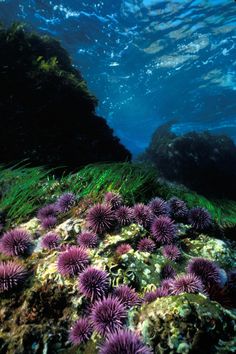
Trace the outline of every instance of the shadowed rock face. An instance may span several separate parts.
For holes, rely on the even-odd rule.
[[[69,170],[92,162],[107,161],[119,161],[130,160],[131,155],[114,135],[104,119],[96,115],[95,110],[97,102],[95,97],[90,94],[83,79],[78,71],[74,69],[66,52],[58,42],[47,37],[40,37],[32,33],[28,33],[19,25],[14,25],[7,30],[0,29],[0,49],[2,54],[0,60],[0,89],[1,93],[0,106],[1,131],[0,136],[0,162],[7,163],[27,159],[34,165],[45,164],[51,166],[67,166]]]
[[[235,181],[236,177],[236,147],[232,140],[225,135],[214,136],[207,132],[200,133],[192,132],[178,136],[171,131],[172,121],[170,123],[162,126],[157,129],[153,135],[150,145],[142,157],[143,160],[150,161],[162,174],[165,178],[175,181],[180,182],[193,189],[203,194],[219,197],[226,197],[230,199],[236,199],[236,193]]]

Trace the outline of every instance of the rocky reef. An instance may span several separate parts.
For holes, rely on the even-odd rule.
[[[72,63],[67,53],[61,46],[59,42],[47,36],[40,36],[26,30],[22,24],[13,24],[10,28],[6,29],[0,26],[0,89],[1,93],[0,104],[1,127],[0,138],[0,163],[18,162],[26,159],[34,166],[45,165],[58,168],[63,166],[71,171],[79,166],[94,162],[109,161],[130,161],[131,153],[124,147],[103,118],[96,115],[97,100],[89,91],[86,84],[79,71]]]
[[[108,188],[106,193],[95,199],[93,195],[80,196],[69,189],[60,196],[52,195],[47,204],[42,204],[31,218],[19,224],[14,222],[5,227],[0,239],[0,352],[12,354],[35,353],[86,353],[115,354],[128,353],[132,354],[169,353],[233,353],[236,348],[235,334],[236,322],[236,278],[235,274],[236,256],[235,242],[217,234],[217,223],[209,211],[197,205],[193,207],[176,197],[165,200],[158,195],[145,203],[132,203],[126,200],[126,196]]]
[[[236,190],[235,186],[236,172],[236,147],[232,139],[225,135],[213,135],[208,132],[190,132],[178,136],[170,130],[174,122],[170,122],[159,127],[154,133],[149,146],[146,150],[141,159],[145,161],[149,161],[163,176],[171,181],[182,183],[188,187],[202,194],[213,197],[222,197],[236,200]]]

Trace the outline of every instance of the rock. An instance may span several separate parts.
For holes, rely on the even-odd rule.
[[[201,234],[195,239],[185,239],[184,242],[188,244],[189,249],[188,254],[193,257],[201,257],[209,259],[214,261],[218,263],[222,267],[227,269],[235,266],[236,262],[236,251],[233,247],[230,241],[225,241],[208,236],[208,235]]]
[[[211,301],[203,295],[187,294],[181,294],[183,295],[160,298],[149,304],[142,307],[140,311],[134,310],[133,316],[129,316],[132,320],[130,326],[134,327],[143,335],[145,342],[153,347],[156,354],[172,354],[179,353],[183,354],[212,353],[229,353],[235,347],[236,323],[236,315],[231,311],[224,309],[220,304]]]
[[[85,222],[83,219],[75,218],[70,218],[65,221],[57,226],[55,229],[55,232],[59,234],[62,238],[63,240],[67,240],[74,237],[79,233],[81,232],[82,228],[85,228]]]
[[[38,231],[40,224],[39,219],[38,219],[35,217],[31,219],[27,222],[20,225],[18,226],[23,229],[24,229],[33,234],[34,234],[38,235]]]

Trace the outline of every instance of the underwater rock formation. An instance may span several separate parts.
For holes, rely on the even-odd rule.
[[[32,165],[46,165],[56,167],[64,166],[70,170],[89,163],[103,161],[121,161],[130,160],[131,156],[129,152],[119,141],[104,119],[96,115],[95,110],[97,103],[96,98],[91,95],[79,71],[73,66],[67,53],[57,41],[47,36],[40,36],[26,31],[21,24],[14,24],[8,29],[0,28],[0,89],[1,93],[0,104],[1,129],[0,138],[0,163],[7,163],[28,159]]]
[[[159,127],[154,133],[149,146],[141,157],[142,160],[151,162],[164,177],[172,181],[180,182],[202,194],[217,197],[226,197],[230,199],[236,199],[236,188],[235,184],[236,176],[236,147],[233,141],[228,137],[224,135],[213,135],[208,132],[191,132],[178,136],[171,131],[172,121]]]
[[[230,353],[231,349],[235,348],[235,330],[236,316],[232,313],[227,311],[220,305],[214,302],[209,301],[205,296],[192,294],[181,294],[183,295],[158,298],[153,302],[144,306],[136,316],[137,326],[147,343],[153,347],[155,353],[167,354],[174,353]]]
[[[46,206],[42,205],[37,213],[37,217],[17,226],[17,230],[21,229],[28,234],[33,245],[31,253],[23,257],[0,252],[1,271],[0,278],[0,352],[12,354],[65,353],[93,354],[116,353],[195,354],[200,352],[217,354],[233,352],[236,346],[235,337],[236,320],[235,311],[236,280],[235,273],[236,252],[235,243],[229,240],[219,240],[199,229],[189,232],[193,227],[186,217],[185,223],[174,220],[169,216],[150,217],[149,204],[135,204],[140,214],[138,218],[128,225],[121,225],[117,210],[111,209],[109,205],[75,196],[69,208],[58,208],[56,212],[52,206],[58,204],[62,199],[53,195]],[[95,234],[93,222],[88,224],[88,217],[95,212],[98,205],[101,211],[108,211],[108,220],[113,220],[108,228],[98,228]],[[49,216],[52,211],[58,222],[49,233],[44,230],[40,218]],[[15,265],[13,286],[4,271],[6,264]],[[162,236],[166,231],[166,225],[168,233],[173,236],[169,245],[158,237],[153,237],[153,230]],[[77,246],[87,234],[95,242]],[[164,228],[156,228],[156,223],[164,219]],[[132,210],[133,205],[125,203],[125,195],[122,195],[124,205]],[[5,231],[12,234],[15,228]],[[185,205],[185,213],[190,210]],[[143,222],[147,217],[148,223]],[[101,218],[104,222],[104,213]]]

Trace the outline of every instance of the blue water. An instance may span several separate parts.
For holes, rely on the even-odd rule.
[[[44,0],[0,0],[0,21],[9,24],[12,20],[24,21],[30,28],[57,38],[69,52],[75,65],[80,69],[87,82],[90,89],[100,100],[98,113],[105,117],[125,145],[135,154],[143,150],[147,145],[153,132],[160,124],[174,118],[178,120],[173,129],[178,133],[194,130],[208,129],[214,133],[226,133],[236,140],[236,2],[232,0],[109,0],[100,1],[84,0],[50,1]]]

